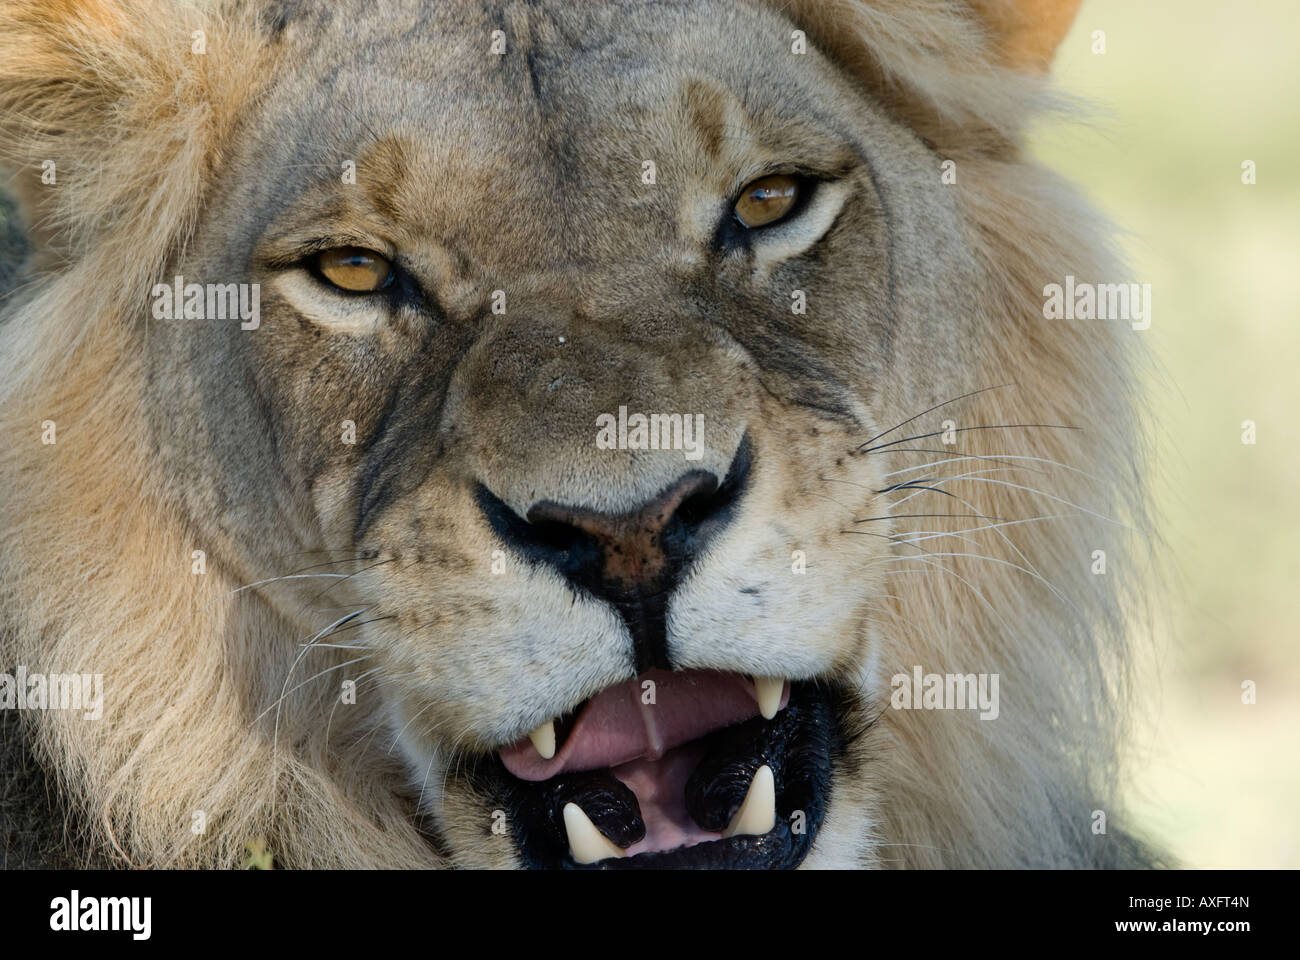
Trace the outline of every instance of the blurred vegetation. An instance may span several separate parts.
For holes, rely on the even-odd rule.
[[[1295,103],[1300,84],[1300,4],[1293,0],[1087,0],[1053,70],[1061,87],[1092,105],[1085,128],[1049,125],[1037,132],[1037,153],[1081,186],[1122,227],[1135,281],[1152,283],[1151,343],[1159,363],[1149,386],[1157,420],[1155,499],[1171,583],[1159,600],[1158,656],[1143,694],[1151,713],[1134,769],[1141,826],[1166,843],[1183,864],[1198,867],[1294,867],[1300,865],[1300,670],[1296,661],[1300,599],[1300,501],[1297,497],[1300,333],[1296,279],[1300,258],[1300,118]],[[1241,685],[1248,680],[1257,684],[1257,704],[1241,704]],[[1257,184],[1242,184],[1242,162],[1255,161]],[[1257,444],[1242,444],[1243,420],[1256,423]],[[1095,30],[1105,30],[1106,53],[1092,53]]]

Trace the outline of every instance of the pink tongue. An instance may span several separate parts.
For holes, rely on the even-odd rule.
[[[633,680],[608,688],[595,696],[581,712],[573,729],[552,760],[543,760],[527,737],[500,750],[500,757],[510,773],[522,780],[541,781],[561,773],[617,766],[638,759],[657,760],[674,747],[759,715],[752,682],[738,674],[709,671],[671,671],[652,670]],[[653,681],[653,688],[644,688],[645,681]]]

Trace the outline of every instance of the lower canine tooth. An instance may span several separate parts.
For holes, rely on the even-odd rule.
[[[530,732],[528,736],[541,757],[546,760],[552,759],[556,751],[556,736],[553,720],[548,720]]]
[[[617,846],[602,834],[576,803],[570,802],[563,807],[563,815],[571,856],[577,863],[586,864],[613,857],[620,858],[627,856],[625,851]]]
[[[753,677],[760,712],[765,719],[772,719],[778,711],[784,687],[784,678]]]
[[[775,826],[775,790],[773,773],[769,766],[761,765],[756,772],[743,802],[722,835],[725,838],[741,835],[765,835]]]

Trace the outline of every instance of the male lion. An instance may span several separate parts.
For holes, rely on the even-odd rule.
[[[1119,866],[1153,862],[1126,822],[1116,785],[1130,661],[1124,627],[1142,556],[1129,538],[1143,524],[1136,336],[1126,321],[1047,318],[1044,288],[1066,281],[1125,282],[1097,219],[1022,147],[1027,121],[1052,102],[1043,75],[1074,14],[1075,0],[809,0],[180,3],[157,0],[8,1],[0,7],[0,133],[31,252],[0,329],[3,498],[0,508],[0,663],[8,688],[3,815],[8,863],[235,867],[262,844],[286,867],[586,867]],[[101,676],[102,716],[37,701],[34,676]]]

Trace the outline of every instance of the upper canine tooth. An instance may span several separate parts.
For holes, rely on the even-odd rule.
[[[756,772],[743,802],[722,834],[724,838],[740,835],[764,835],[774,828],[776,816],[774,776],[769,766],[761,765]]]
[[[613,857],[620,858],[627,856],[625,851],[616,845],[601,833],[577,803],[569,802],[563,807],[563,815],[571,856],[577,863],[586,864]]]
[[[776,714],[779,708],[785,682],[783,678],[761,677],[755,676],[753,679],[760,712],[765,719],[772,719]]]
[[[529,737],[542,759],[549,760],[553,758],[556,752],[556,736],[553,720],[548,720],[530,732]]]

